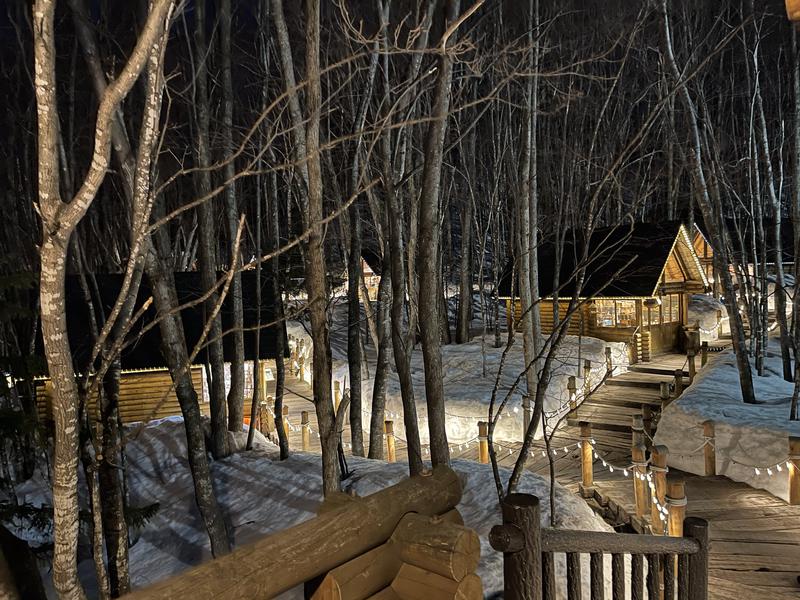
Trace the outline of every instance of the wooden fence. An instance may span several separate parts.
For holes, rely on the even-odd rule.
[[[580,600],[582,596],[581,553],[590,555],[590,600],[602,600],[605,596],[604,555],[611,555],[611,600],[625,600],[627,588],[630,599],[639,600],[675,600],[677,592],[677,600],[706,600],[708,596],[708,524],[704,520],[690,517],[685,520],[683,538],[603,532],[561,530],[541,528],[540,521],[539,498],[528,494],[510,494],[502,504],[503,524],[493,527],[490,533],[490,542],[493,548],[504,553],[505,600],[552,600],[556,598],[555,554],[566,554],[566,587],[568,600]],[[630,568],[625,570],[625,555],[630,555]],[[648,569],[645,577],[644,566],[646,560]]]
[[[461,483],[455,472],[442,465],[422,475],[411,477],[367,497],[359,498],[341,494],[323,503],[316,517],[237,549],[232,553],[192,568],[172,578],[125,596],[133,600],[148,600],[177,598],[234,600],[270,598],[303,584],[307,594],[316,599],[345,598],[349,600],[433,598],[479,599],[483,597],[481,581],[475,573],[481,553],[478,535],[464,526],[455,508],[461,497]]]

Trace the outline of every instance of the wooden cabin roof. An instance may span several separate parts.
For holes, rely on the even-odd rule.
[[[581,297],[650,297],[659,295],[658,288],[665,282],[692,281],[704,286],[707,282],[687,231],[679,222],[662,223],[636,223],[595,230],[588,243],[586,279],[578,292]],[[556,247],[552,240],[544,242],[539,249],[539,284],[541,297],[551,297],[557,286],[561,297],[570,297],[576,294],[575,273],[584,255],[585,241],[575,238],[581,232],[571,230],[566,233],[557,283],[555,278]],[[509,260],[500,281],[498,294],[502,298],[511,298],[511,275],[513,262]],[[515,290],[514,297],[520,294]]]
[[[753,262],[752,250],[755,222],[751,219],[725,219],[725,226],[731,241],[732,259],[741,264]],[[781,221],[780,228],[782,259],[783,263],[794,263],[794,238],[793,221],[785,216]],[[766,242],[767,264],[775,264],[775,219],[763,219],[764,236]],[[699,222],[695,224],[696,230],[694,236],[696,241],[698,237],[707,239],[710,246],[710,238],[704,223]],[[743,241],[746,252],[741,249]]]
[[[122,368],[126,370],[159,368],[166,366],[161,351],[160,328],[156,326],[143,333],[144,328],[155,320],[156,311],[152,303],[145,314],[132,328],[127,339],[132,342],[124,348],[121,355]],[[89,358],[93,343],[91,334],[89,310],[80,287],[78,276],[66,277],[66,304],[68,333],[75,363],[78,369],[84,368]],[[254,360],[254,332],[246,329],[254,328],[257,322],[256,285],[256,274],[254,270],[244,270],[242,274],[242,293],[244,309],[245,345],[245,360]],[[204,294],[199,272],[175,272],[175,283],[179,303],[184,304],[200,298]],[[201,337],[205,324],[204,312],[201,304],[181,311],[187,346],[190,353]],[[106,313],[110,312],[121,288],[124,275],[118,274],[95,275],[101,302]],[[261,359],[276,358],[277,335],[286,337],[285,322],[260,329],[259,354]],[[262,269],[261,323],[270,323],[275,320],[275,311],[272,299],[272,281]],[[228,294],[222,307],[223,332],[232,328],[232,299]],[[136,303],[137,310],[152,294],[148,277],[143,277]],[[223,339],[224,359],[230,361],[233,355],[233,337],[227,334]],[[206,353],[201,349],[193,364],[203,364],[206,360]],[[37,340],[37,354],[43,355],[43,346],[40,333]]]

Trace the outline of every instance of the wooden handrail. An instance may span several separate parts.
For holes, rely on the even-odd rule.
[[[338,497],[334,507],[324,507],[319,515],[300,524],[240,547],[230,554],[204,563],[171,578],[125,596],[129,600],[149,600],[185,597],[192,600],[270,598],[320,576],[389,540],[403,517],[409,513],[431,516],[443,514],[454,508],[461,499],[462,488],[459,476],[448,467],[440,466],[424,474],[410,477],[392,486],[362,498]]]
[[[700,551],[700,545],[696,540],[688,538],[591,531],[555,529],[542,529],[541,533],[542,547],[542,552],[561,552],[621,554],[694,554]]]

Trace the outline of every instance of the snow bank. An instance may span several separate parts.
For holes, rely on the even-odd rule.
[[[701,341],[714,341],[719,339],[720,335],[729,332],[726,309],[723,303],[708,294],[695,294],[690,296],[688,322],[693,326],[696,322],[700,322],[700,337]]]
[[[446,400],[448,441],[459,444],[477,438],[477,421],[487,419],[489,405],[498,377],[505,347],[493,348],[493,336],[488,334],[484,344],[479,336],[464,344],[449,344],[441,347],[444,392]],[[607,342],[591,337],[566,336],[555,360],[550,384],[545,403],[545,412],[560,415],[568,410],[567,380],[570,375],[576,375],[578,390],[583,386],[583,360],[591,360],[592,368],[589,382],[599,382],[605,374],[605,347],[611,347],[615,373],[625,372],[628,364],[628,352],[625,344],[620,342]],[[525,365],[521,335],[517,337],[506,357],[499,380],[496,406],[510,392],[511,398],[495,430],[495,440],[521,440],[523,428],[522,395],[526,388],[523,373]],[[411,368],[422,443],[427,443],[427,409],[425,401],[424,370],[421,348],[412,351]],[[346,357],[346,343],[337,342],[337,332],[347,331],[343,328],[334,326],[332,336],[333,378],[343,383],[342,389],[349,387],[349,372]],[[401,422],[403,410],[399,381],[396,373],[389,372],[386,403],[387,417]],[[363,422],[365,427],[369,426],[373,378],[365,377],[362,383],[362,395],[364,402]],[[309,355],[313,341],[302,324],[297,322],[287,322],[287,330],[293,337],[304,340],[304,347]],[[374,360],[369,363],[368,372],[374,374]],[[310,368],[305,378],[310,382]]]
[[[670,404],[662,414],[658,426],[656,442],[669,447],[669,465],[696,474],[704,474],[703,437],[702,423],[707,420],[715,421],[715,439],[717,473],[758,488],[764,489],[778,497],[788,500],[788,470],[785,464],[788,453],[787,435],[800,436],[800,421],[788,421],[793,384],[783,380],[779,348],[775,342],[770,347],[774,355],[767,358],[767,377],[759,377],[753,367],[753,380],[756,398],[761,404],[751,405],[743,404],[734,354],[731,350],[713,359],[707,368],[701,371],[694,383],[679,399]]]
[[[127,445],[128,483],[131,505],[140,506],[160,502],[158,513],[139,531],[133,533],[130,554],[131,574],[134,587],[144,586],[211,559],[208,543],[194,500],[192,481],[188,465],[183,424],[179,417],[150,422]],[[276,447],[261,437],[255,450],[232,455],[211,465],[216,494],[235,544],[240,545],[314,517],[322,497],[321,467],[318,455],[295,453],[285,461],[276,461]],[[480,534],[482,556],[478,571],[487,596],[502,591],[502,555],[491,550],[487,538],[490,527],[502,521],[490,466],[456,460],[453,466],[464,482],[464,495],[458,507],[467,525]],[[352,458],[348,462],[355,475],[347,480],[347,487],[364,496],[397,482],[407,475],[406,465]],[[610,532],[610,527],[594,514],[585,502],[557,485],[555,491],[557,527]],[[519,490],[537,495],[542,499],[542,525],[549,526],[549,483],[538,475],[525,472]],[[18,490],[22,502],[50,503],[48,486],[27,483]],[[91,559],[83,553],[80,572],[88,592],[95,590]],[[565,569],[562,558],[557,564],[560,581]],[[503,469],[501,478],[506,479],[510,473]],[[302,598],[300,591],[287,596]],[[49,572],[46,567],[42,575],[49,580]],[[588,563],[582,571],[588,576]]]

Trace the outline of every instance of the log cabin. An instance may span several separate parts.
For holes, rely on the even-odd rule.
[[[577,295],[580,302],[569,323],[569,333],[628,343],[633,361],[648,361],[653,355],[685,347],[685,330],[688,325],[688,305],[691,294],[707,292],[709,283],[693,245],[689,231],[681,222],[639,223],[595,230],[588,242],[586,277]],[[539,270],[540,316],[543,333],[553,332],[554,322],[564,318],[571,298],[576,294],[575,275],[587,244],[568,231],[560,248],[550,241],[541,244],[539,250]],[[512,287],[513,262],[509,261],[499,283],[498,297],[505,305],[509,322],[520,323],[522,314],[517,284]],[[554,266],[560,262],[558,273]]]
[[[158,326],[146,328],[156,320],[156,309],[151,305],[140,320],[132,327],[121,355],[120,416],[124,423],[145,421],[182,414],[173,388],[171,377],[161,353],[161,338]],[[68,332],[73,359],[77,370],[85,369],[93,344],[90,322],[90,312],[77,276],[68,276],[66,282],[66,303]],[[266,271],[262,269],[260,324],[271,324],[259,330],[259,354],[262,370],[262,381],[270,378],[276,356],[277,336],[282,336],[287,350],[285,322],[273,325],[276,313],[272,296],[272,284]],[[245,395],[252,394],[252,362],[255,357],[255,331],[258,320],[255,270],[244,270],[242,274],[242,292],[244,308],[245,345],[246,375]],[[111,310],[121,288],[123,276],[116,274],[94,275],[96,283],[93,302],[101,305],[106,314]],[[199,304],[182,310],[181,315],[187,346],[190,354],[201,338],[205,324],[204,308]],[[178,302],[182,305],[199,299],[204,295],[199,272],[175,272],[175,280]],[[191,368],[191,375],[203,414],[208,414],[208,387],[204,366],[207,360],[206,351],[200,350]],[[52,384],[45,372],[36,377],[36,399],[38,417],[45,422],[52,418]],[[230,332],[233,321],[229,295],[222,306],[223,331]],[[225,335],[222,340],[226,368],[233,355],[233,336]],[[140,307],[151,294],[149,282],[143,277],[136,306]],[[43,347],[40,333],[36,350],[43,355]],[[90,398],[90,414],[94,414],[93,402]]]

